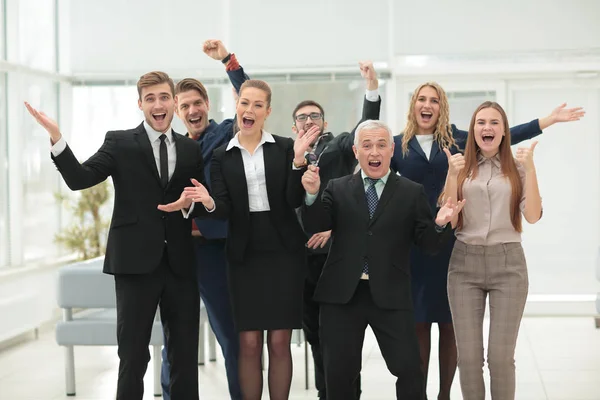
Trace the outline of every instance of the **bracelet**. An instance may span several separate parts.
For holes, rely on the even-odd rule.
[[[227,61],[228,63],[231,57],[231,53],[229,53],[225,58],[220,61],[224,64],[227,64]]]

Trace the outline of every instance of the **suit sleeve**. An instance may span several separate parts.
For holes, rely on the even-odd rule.
[[[94,186],[103,181],[115,172],[115,155],[117,143],[116,132],[108,132],[105,137],[104,143],[97,152],[82,164],[77,159],[68,145],[57,157],[52,155],[52,159],[68,187],[72,190],[82,190]]]
[[[333,229],[334,211],[334,182],[330,180],[322,195],[318,197],[316,201],[311,206],[304,205],[301,215],[303,219],[302,221],[306,232],[321,232]]]
[[[542,131],[539,125],[539,120],[535,119],[527,123],[518,125],[510,128],[511,136],[511,145],[517,144],[523,141],[531,139],[541,134]],[[452,125],[454,137],[460,147],[464,150],[464,148],[468,134],[468,132],[463,130],[457,129],[455,125]]]
[[[307,168],[305,167],[298,169],[292,168],[294,157],[294,141],[290,138],[285,142],[287,143],[286,150],[287,155],[286,156],[287,171],[288,171],[286,187],[286,199],[289,206],[295,209],[299,207],[303,204],[304,196],[305,191],[301,181],[303,175]]]
[[[226,219],[229,217],[231,209],[231,201],[226,183],[223,178],[222,171],[222,158],[215,152],[211,161],[210,173],[211,181],[211,196],[213,199],[215,206],[214,211],[208,212],[202,204],[196,204],[193,212],[193,216],[203,218]]]
[[[381,100],[381,96],[375,102],[367,100],[366,95],[363,100],[363,112],[360,120],[354,128],[349,134],[342,134],[337,136],[334,140],[338,139],[339,146],[342,156],[346,159],[350,160],[354,163],[355,158],[354,153],[352,148],[354,144],[355,133],[358,126],[363,122],[367,120],[378,120],[380,116]]]
[[[447,240],[451,237],[452,233],[451,224],[447,224],[445,228],[441,229],[436,227],[434,220],[433,214],[423,187],[424,186],[420,185],[420,192],[416,198],[414,204],[414,213],[415,217],[414,232],[414,243],[429,254],[436,254]]]

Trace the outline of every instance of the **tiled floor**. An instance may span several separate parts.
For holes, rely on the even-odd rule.
[[[600,329],[595,329],[593,318],[524,318],[516,353],[517,375],[517,400],[600,400]],[[55,344],[53,332],[49,331],[41,334],[39,340],[32,340],[0,351],[0,400],[45,400],[74,399],[64,395],[64,373],[63,350]],[[118,361],[115,348],[109,347],[93,348],[76,348],[77,400],[114,399]],[[363,355],[363,400],[389,400],[394,398],[394,380],[387,370],[373,335],[369,330],[366,338]],[[200,399],[228,399],[222,359],[215,363],[200,367]],[[293,353],[295,370],[290,399],[317,399],[311,378],[311,388],[305,391],[304,360],[304,347],[293,345]],[[433,347],[428,388],[429,399],[435,399],[438,382],[437,361],[437,349]],[[146,378],[146,399],[152,399],[152,366],[150,363]],[[452,400],[462,400],[457,375],[452,392]],[[434,329],[432,343],[436,341],[438,332]],[[265,390],[265,400],[269,396]]]

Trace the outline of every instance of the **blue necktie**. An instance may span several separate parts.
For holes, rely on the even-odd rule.
[[[370,218],[372,218],[377,206],[379,198],[376,191],[375,186],[379,179],[375,179],[367,177],[365,180],[369,185],[366,191],[366,198],[369,211]],[[368,262],[366,259],[363,266],[363,273],[368,275],[369,271],[368,270]]]

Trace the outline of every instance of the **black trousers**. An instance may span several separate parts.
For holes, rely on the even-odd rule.
[[[115,281],[117,312],[117,333],[119,364],[117,391],[117,400],[141,400],[143,396],[143,379],[150,359],[149,346],[151,331],[157,308],[160,307],[160,313],[168,347],[168,359],[171,365],[170,386],[172,400],[198,400],[198,368],[199,296],[196,280],[190,277],[181,277],[174,274],[169,266],[166,247],[159,267],[149,274],[115,274]]]
[[[308,268],[308,273],[304,288],[303,323],[303,329],[307,342],[310,344],[314,362],[315,380],[315,385],[318,392],[319,399],[324,400],[328,399],[325,380],[325,374],[319,332],[319,323],[320,305],[313,298],[317,282],[327,258],[327,254],[309,254],[307,258]],[[355,396],[350,399],[360,400],[361,390],[360,373],[355,381]]]
[[[414,316],[412,310],[390,310],[378,308],[373,301],[368,281],[361,280],[353,297],[347,304],[321,304],[320,317],[321,348],[323,356],[328,400],[345,400],[354,398],[355,384],[362,366],[362,350],[365,332],[367,325],[371,327],[375,335],[383,357],[390,372],[397,377],[396,386],[396,398],[406,400],[421,400],[423,396],[423,376],[420,365],[419,347],[415,331]]]

